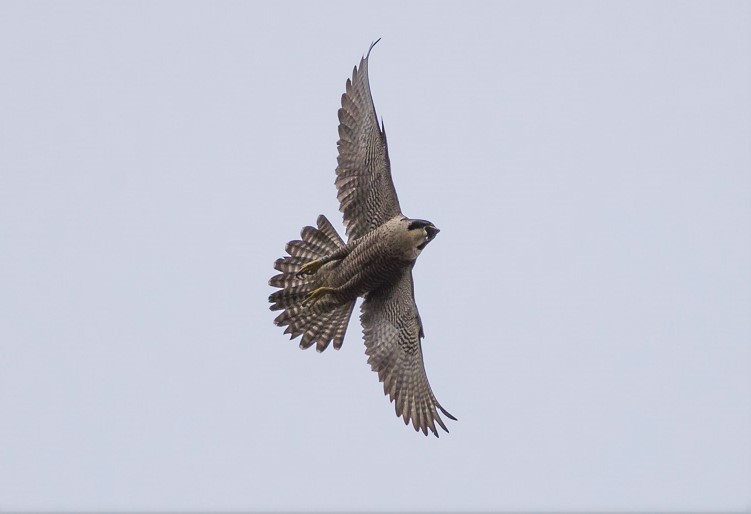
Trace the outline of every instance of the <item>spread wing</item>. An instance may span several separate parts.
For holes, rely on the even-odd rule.
[[[371,45],[367,54],[353,71],[352,80],[347,80],[346,91],[342,96],[342,107],[338,112],[339,124],[338,159],[336,184],[340,209],[343,214],[346,232],[350,240],[360,237],[397,215],[401,213],[397,196],[392,180],[385,132],[382,123],[379,128],[376,113],[370,90],[368,75],[368,55],[377,41]]]
[[[438,403],[431,389],[424,368],[420,339],[424,337],[421,321],[414,299],[412,272],[408,267],[393,286],[368,293],[362,305],[361,319],[365,337],[366,353],[369,357],[368,362],[384,385],[384,391],[395,404],[396,414],[403,417],[406,425],[411,421],[416,431],[420,430],[427,435],[428,428],[438,437],[435,423],[448,432],[438,410],[452,420],[457,420]]]

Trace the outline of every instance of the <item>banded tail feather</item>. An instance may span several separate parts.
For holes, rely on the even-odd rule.
[[[269,296],[270,307],[272,311],[283,310],[273,322],[278,326],[286,326],[284,333],[289,334],[291,339],[301,336],[300,348],[305,349],[315,345],[318,352],[324,351],[332,341],[335,349],[341,348],[355,301],[342,304],[329,294],[312,304],[305,304],[306,295],[322,285],[319,274],[307,275],[296,275],[303,266],[317,259],[324,258],[345,245],[345,243],[325,216],[320,215],[317,220],[317,228],[308,225],[301,230],[301,239],[291,241],[285,246],[288,256],[277,259],[274,264],[274,268],[281,273],[269,279],[269,285],[280,288]]]

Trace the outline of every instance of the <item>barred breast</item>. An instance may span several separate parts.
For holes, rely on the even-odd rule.
[[[367,292],[392,283],[400,276],[403,269],[410,265],[410,261],[404,260],[402,252],[398,244],[398,233],[399,227],[397,223],[387,223],[357,240],[353,242],[353,250],[333,269],[329,279],[332,287],[340,288],[342,300],[354,298]]]

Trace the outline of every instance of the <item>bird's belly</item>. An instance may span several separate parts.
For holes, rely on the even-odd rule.
[[[377,245],[363,242],[333,268],[330,279],[332,287],[339,289],[341,295],[348,299],[363,295],[369,291],[376,289],[400,276],[400,271],[410,264],[379,249]]]

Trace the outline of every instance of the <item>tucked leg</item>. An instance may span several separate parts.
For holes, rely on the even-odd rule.
[[[327,294],[332,294],[338,291],[336,288],[322,286],[317,288],[313,290],[308,293],[303,301],[303,305],[307,305],[309,306],[314,304],[324,296]]]
[[[311,275],[316,273],[321,267],[325,263],[323,259],[317,259],[304,264],[296,274],[298,278],[304,275]]]
[[[339,249],[325,257],[311,261],[302,266],[296,274],[298,278],[304,275],[314,275],[325,263],[343,259],[351,250],[350,244],[348,245],[339,248]]]

